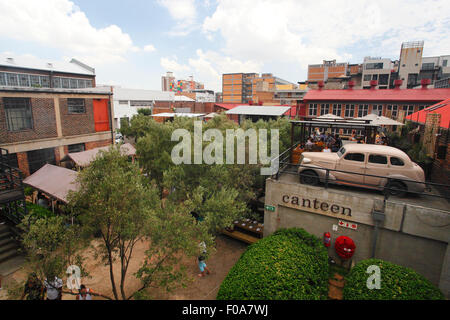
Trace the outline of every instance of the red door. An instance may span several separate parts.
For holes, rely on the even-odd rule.
[[[108,99],[94,99],[93,102],[94,116],[95,130],[96,132],[109,131],[110,129],[109,121],[108,104]]]

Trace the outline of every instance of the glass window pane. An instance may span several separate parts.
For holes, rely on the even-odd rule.
[[[369,155],[369,159],[368,162],[370,163],[383,164],[387,164],[387,157],[383,155],[371,155],[373,154]]]

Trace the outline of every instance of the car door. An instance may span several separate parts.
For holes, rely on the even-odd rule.
[[[364,178],[363,174],[365,173],[365,159],[366,157],[364,153],[360,152],[348,152],[342,156],[336,165],[336,169],[349,172],[350,173],[338,172],[333,172],[338,180],[342,180],[342,181],[347,183],[364,184]],[[360,173],[358,174],[352,174],[354,173]]]
[[[387,156],[383,154],[370,153],[367,160],[366,167],[366,174],[368,175],[383,176],[387,176],[389,173],[389,169]],[[379,186],[383,178],[376,177],[370,176],[365,176],[364,183],[369,186],[373,186],[375,187]]]

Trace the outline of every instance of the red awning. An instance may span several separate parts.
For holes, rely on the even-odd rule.
[[[450,123],[450,98],[440,102],[436,104],[414,113],[406,117],[405,118],[414,122],[425,123],[426,119],[426,115],[429,113],[437,113],[441,114],[440,127],[447,128],[448,130]]]

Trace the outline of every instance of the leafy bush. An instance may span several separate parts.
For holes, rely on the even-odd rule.
[[[315,300],[327,298],[328,284],[328,257],[326,249],[318,238],[301,229],[293,228],[289,229],[282,229],[250,246],[231,270],[221,285],[216,299],[223,300],[230,300],[235,299],[244,300],[267,299],[281,300],[296,299]]]
[[[32,202],[27,202],[26,204],[28,213],[32,216],[38,218],[52,217],[56,215],[50,210],[36,204],[30,203]]]
[[[368,259],[360,262],[352,269],[346,278],[346,284],[343,291],[344,299],[353,300],[429,300],[444,299],[443,293],[429,281],[421,275],[409,268],[404,267],[385,261],[377,259]],[[376,265],[380,267],[381,275],[381,289],[367,289],[367,279],[371,275],[365,272],[370,265]]]

